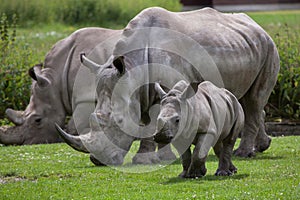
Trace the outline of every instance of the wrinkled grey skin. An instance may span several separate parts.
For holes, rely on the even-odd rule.
[[[208,8],[190,12],[173,13],[161,8],[153,7],[144,10],[128,23],[114,49],[113,54],[104,65],[100,65],[87,60],[83,61],[92,69],[97,69],[98,87],[103,88],[98,95],[99,99],[97,113],[95,117],[99,124],[105,128],[105,132],[96,136],[91,134],[89,138],[83,140],[91,146],[97,146],[99,141],[104,141],[100,138],[107,138],[106,133],[118,135],[119,141],[127,140],[126,145],[132,141],[132,134],[136,136],[139,132],[135,125],[142,124],[154,124],[148,118],[153,119],[151,115],[151,109],[157,100],[153,83],[157,81],[168,81],[174,84],[180,80],[199,83],[205,80],[209,80],[219,87],[223,86],[235,95],[239,100],[245,112],[245,126],[243,131],[240,145],[234,154],[244,157],[254,156],[254,150],[263,151],[269,147],[271,139],[266,134],[264,128],[263,109],[276,82],[279,69],[279,59],[277,50],[274,43],[268,34],[257,24],[245,14],[223,14]],[[161,33],[167,29],[179,33],[194,40],[206,51],[208,56],[204,57],[202,52],[193,51],[193,45],[188,53],[192,55],[199,63],[192,63],[179,56],[185,44],[179,39],[173,41],[171,35],[165,36]],[[106,159],[113,152],[120,152],[118,158],[122,160],[124,153],[119,147],[107,144],[101,147],[106,150],[95,154],[98,160]],[[183,77],[168,77],[154,70],[161,66],[168,66],[172,69],[177,70]],[[134,94],[127,91],[136,87],[134,81],[140,79],[145,80],[145,85],[136,89]],[[212,60],[217,68],[216,73],[208,74],[211,76],[204,76],[207,71],[214,67],[209,65],[208,58]],[[139,38],[138,35],[146,28],[147,37]],[[115,89],[116,82],[125,85],[119,90]],[[113,101],[112,92],[104,93],[109,90],[114,92],[118,101]],[[168,47],[177,47],[177,51],[169,52]],[[142,45],[128,52],[137,43]],[[215,79],[219,73],[222,80]],[[124,111],[125,107],[129,107],[129,112]],[[156,62],[156,66],[151,64]],[[154,152],[155,145],[152,146]],[[203,74],[197,72],[205,72]]]
[[[95,107],[95,79],[95,75],[81,65],[79,54],[83,51],[88,54],[93,50],[95,46],[113,35],[122,33],[120,30],[112,30],[100,28],[86,28],[76,31],[64,39],[56,43],[46,56],[43,64],[35,66],[29,70],[29,74],[32,78],[31,94],[30,101],[25,111],[15,111],[11,109],[6,110],[7,117],[17,126],[9,128],[5,133],[0,132],[0,143],[8,145],[16,145],[33,144],[62,142],[55,128],[54,123],[64,126],[66,115],[73,115],[68,124],[67,128],[70,133],[75,134],[79,133],[82,134],[89,130],[89,117]],[[85,85],[78,87],[74,86],[75,79],[80,76],[85,78]],[[103,50],[103,62],[106,61],[111,54],[112,49]]]
[[[174,160],[176,157],[171,150],[170,147],[164,147],[164,145],[158,145],[159,150],[163,148],[158,155],[155,151],[156,143],[154,142],[152,137],[142,139],[127,134],[122,131],[115,120],[110,116],[112,111],[111,102],[110,102],[114,87],[119,77],[111,78],[111,75],[116,73],[116,68],[107,67],[102,71],[102,66],[97,66],[97,64],[87,58],[83,54],[82,59],[84,65],[90,68],[93,72],[97,74],[97,104],[95,110],[91,115],[89,119],[90,123],[90,130],[87,134],[78,136],[73,136],[62,130],[57,124],[56,127],[62,137],[70,146],[79,151],[85,152],[86,151],[90,153],[91,161],[96,165],[120,165],[123,163],[125,155],[126,155],[134,141],[141,139],[140,146],[138,152],[133,158],[133,164],[152,164],[160,162],[162,160]],[[133,112],[133,118],[139,121],[139,116],[135,114],[138,112]],[[100,70],[102,75],[98,74]],[[135,95],[139,95],[138,91]],[[116,66],[119,63],[115,63]]]
[[[161,99],[159,115],[157,119],[157,127],[154,136],[154,140],[159,143],[170,143],[172,140],[174,145],[180,152],[184,151],[181,157],[182,159],[183,171],[179,176],[185,178],[194,178],[204,176],[206,173],[205,161],[209,150],[212,146],[215,153],[219,159],[219,165],[215,175],[220,176],[228,176],[237,172],[237,168],[232,163],[231,158],[233,149],[236,139],[243,128],[244,124],[244,113],[240,104],[233,94],[225,89],[217,87],[209,81],[205,81],[199,84],[198,89],[195,95],[194,91],[189,92],[189,84],[184,81],[179,81],[167,94],[157,82],[155,89],[160,95]],[[195,149],[191,155],[190,145],[187,148],[183,146],[182,140],[190,140],[190,144],[194,143]],[[182,110],[184,103],[187,108]],[[189,132],[194,131],[194,133]]]
[[[132,45],[136,40],[134,39],[136,31],[145,27],[160,27],[178,31],[189,36],[199,43],[208,53],[216,65],[221,76],[225,88],[234,94],[239,100],[245,112],[245,125],[242,135],[240,145],[234,155],[245,157],[250,157],[255,155],[254,151],[264,151],[269,147],[271,140],[266,134],[264,128],[263,109],[276,82],[279,69],[279,57],[275,44],[267,33],[249,17],[244,14],[223,14],[211,9],[202,9],[197,11],[178,13],[169,12],[160,8],[150,8],[143,11],[131,20],[123,32],[121,39],[116,45],[114,52],[115,57],[111,60],[119,60],[120,65],[115,66],[117,70],[115,75],[110,77],[121,76],[126,70],[129,77],[132,71],[127,71],[143,64],[158,63],[169,66],[181,72],[189,82],[200,82],[204,79],[201,75],[194,73],[193,68],[202,67],[201,65],[197,66],[192,66],[183,59],[175,55],[160,49],[153,50],[148,48],[140,49],[134,52],[126,53],[122,54],[123,50]],[[153,97],[149,95],[143,97],[129,98],[125,93],[122,97],[127,104],[136,104],[136,102],[147,103],[148,105],[141,107],[147,110],[153,103]],[[160,38],[161,46],[168,45],[172,45],[179,41],[166,42],[167,38]],[[124,121],[130,116],[121,114],[115,113],[115,117]],[[211,81],[219,86],[219,84],[213,76],[204,78]],[[152,47],[151,40],[145,42],[145,47]],[[149,74],[153,75],[149,66]],[[152,94],[149,86],[148,94]],[[149,37],[151,37],[151,31],[149,31]],[[158,76],[157,81],[161,79]]]

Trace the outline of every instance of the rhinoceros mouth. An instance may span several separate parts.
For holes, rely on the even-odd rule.
[[[155,142],[163,144],[167,144],[171,142],[172,141],[174,137],[172,133],[170,133],[172,132],[168,130],[166,131],[165,131],[154,134],[153,138]]]

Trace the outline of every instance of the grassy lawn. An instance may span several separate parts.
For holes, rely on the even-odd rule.
[[[270,149],[252,159],[232,158],[238,169],[238,173],[230,177],[217,177],[213,175],[217,167],[217,160],[214,154],[210,153],[207,163],[208,172],[205,177],[197,179],[186,179],[176,178],[182,169],[179,161],[166,165],[144,166],[140,165],[134,166],[129,164],[115,169],[108,167],[96,167],[89,160],[89,156],[75,151],[70,148],[65,144],[1,147],[0,152],[0,199],[116,199],[296,199],[300,199],[300,145],[299,147],[300,137],[292,136],[274,138]],[[124,173],[124,168],[132,168],[136,173]],[[132,153],[136,151],[137,143],[131,149]],[[125,162],[130,162],[129,157]]]

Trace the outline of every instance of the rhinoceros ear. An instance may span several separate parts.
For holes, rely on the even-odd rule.
[[[29,69],[28,74],[29,72],[30,77],[36,81],[37,81],[38,85],[42,87],[44,87],[50,84],[50,81],[45,77],[41,75],[41,72],[42,64],[38,64]]]
[[[162,89],[161,85],[157,82],[155,82],[155,91],[159,94],[159,98],[162,99],[167,93]]]
[[[117,70],[118,70],[121,75],[125,73],[125,68],[124,57],[122,56],[120,56],[116,58],[113,62],[113,64]]]
[[[198,89],[198,83],[196,83],[192,82],[183,92],[180,97],[181,100],[185,100],[194,96],[196,93]]]

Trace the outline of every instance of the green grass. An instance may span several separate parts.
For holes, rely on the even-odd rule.
[[[39,145],[17,147],[13,146],[0,148],[0,199],[119,199],[300,199],[300,193],[300,145],[299,147],[300,137],[293,136],[274,138],[270,149],[252,159],[232,158],[238,169],[238,173],[230,177],[217,177],[213,175],[217,167],[217,159],[211,151],[207,162],[208,173],[205,177],[197,179],[181,179],[176,177],[182,169],[179,161],[165,167],[158,165],[152,166],[132,165],[128,164],[124,167],[115,169],[108,167],[95,167],[89,160],[89,156],[75,151],[65,144]],[[129,168],[139,173],[126,173],[120,169]],[[155,168],[161,168],[150,172],[143,172]],[[131,151],[135,151],[137,147],[137,142]]]

